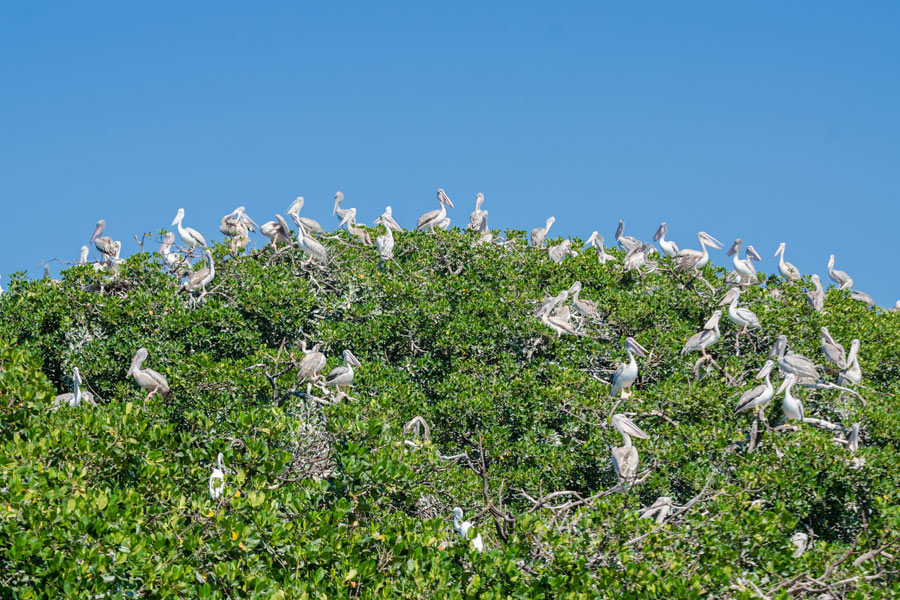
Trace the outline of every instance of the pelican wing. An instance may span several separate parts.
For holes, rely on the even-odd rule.
[[[620,480],[629,480],[633,479],[636,473],[639,462],[638,451],[632,446],[624,446],[622,447],[613,448],[612,455],[613,468]]]

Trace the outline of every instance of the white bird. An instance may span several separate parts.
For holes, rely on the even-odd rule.
[[[471,532],[475,529],[469,520],[463,521],[463,511],[459,506],[452,509],[453,522],[453,526],[458,535],[464,540],[468,542]],[[480,533],[471,541],[474,548],[479,552],[483,552],[483,541]]]
[[[841,369],[847,368],[848,364],[845,348],[832,337],[826,327],[821,327],[820,331],[822,338],[820,346],[827,359],[836,364]]]
[[[579,296],[582,289],[582,285],[580,281],[576,281],[570,288],[568,292],[572,299],[572,304],[578,314],[582,317],[597,320],[601,318],[599,311],[596,305],[593,301],[586,299],[580,299]]]
[[[225,476],[226,468],[223,461],[224,455],[220,451],[217,458],[217,466],[213,467],[209,480],[209,492],[211,499],[216,500],[222,496],[225,486]]]
[[[650,271],[656,270],[657,262],[649,260],[649,255],[656,251],[655,247],[648,243],[644,242],[638,245],[633,247],[627,252],[623,261],[623,272],[629,272],[633,270],[640,272],[641,267],[646,267]]]
[[[454,208],[454,205],[443,189],[437,189],[437,198],[439,202],[439,209],[430,211],[420,216],[417,222],[416,231],[427,229],[433,232],[436,227],[441,227],[443,222],[446,218],[446,207]]]
[[[324,383],[325,387],[338,387],[339,389],[350,385],[354,378],[354,373],[353,368],[362,366],[349,349],[345,349],[342,353],[346,364],[335,367],[328,374]]]
[[[391,206],[386,206],[384,212],[375,220],[373,224],[381,224],[390,229],[397,232],[402,232],[403,230],[401,226],[396,222],[392,215],[392,210]]]
[[[861,345],[859,339],[854,339],[851,343],[851,347],[846,359],[845,364],[847,365],[840,375],[838,382],[840,384],[847,382],[857,385],[861,382],[862,377],[862,373],[858,358],[858,353]]]
[[[169,393],[170,389],[165,376],[152,369],[145,369],[141,368],[143,363],[148,357],[148,353],[147,349],[142,347],[137,352],[133,359],[126,376],[133,376],[138,385],[149,392],[145,400],[149,400],[154,394],[159,393],[165,395]]]
[[[584,247],[593,246],[597,251],[599,264],[604,264],[609,261],[614,259],[614,257],[606,253],[604,245],[604,239],[597,231],[593,231],[591,235],[586,242]]]
[[[894,306],[886,310],[889,312],[900,312],[900,300],[897,300]]]
[[[723,299],[719,302],[719,306],[728,305],[728,315],[730,320],[743,328],[738,335],[748,335],[748,329],[757,329],[761,327],[760,321],[755,313],[748,308],[737,306],[741,293],[740,288],[736,287],[730,290]]]
[[[78,367],[73,367],[72,372],[72,376],[74,391],[57,395],[51,409],[54,411],[58,409],[60,405],[64,403],[72,407],[80,406],[82,402],[93,406],[97,406],[92,393],[81,389],[82,380]]]
[[[839,285],[838,290],[849,289],[853,287],[853,279],[844,271],[833,269],[835,261],[835,256],[831,253],[827,264],[829,277],[836,283]]]
[[[803,532],[796,532],[791,538],[791,544],[794,548],[793,554],[793,558],[799,558],[806,550],[808,546],[808,540],[809,536]]]
[[[185,281],[182,285],[179,291],[194,292],[192,291],[198,288],[201,290],[201,298],[206,292],[205,287],[215,278],[215,270],[213,258],[209,249],[204,252],[207,262],[207,266],[190,273]]]
[[[323,245],[305,233],[305,229],[302,224],[298,224],[298,229],[297,238],[299,247],[307,254],[310,260],[315,260],[322,263],[326,263],[328,259],[326,250]]]
[[[675,257],[679,252],[679,247],[674,241],[666,240],[665,236],[667,233],[667,223],[663,222],[659,227],[657,231],[653,236],[653,240],[658,242],[663,255],[669,257]]]
[[[297,226],[302,225],[308,234],[324,234],[324,229],[319,222],[313,219],[305,217],[300,217],[299,213],[305,202],[303,196],[298,196],[290,206],[286,212],[292,219]]]
[[[207,249],[207,244],[203,235],[195,229],[188,227],[183,227],[183,220],[185,213],[184,208],[179,208],[177,212],[176,216],[171,225],[177,227],[178,234],[186,246],[191,249],[199,247],[199,248]]]
[[[674,509],[674,504],[672,498],[667,496],[660,496],[651,506],[643,510],[639,516],[640,519],[649,518],[655,518],[656,524],[661,524],[665,521],[669,514]]]
[[[618,395],[622,398],[628,398],[631,394],[627,391],[633,384],[636,380],[638,375],[638,367],[635,356],[646,357],[646,350],[632,337],[626,338],[625,347],[629,358],[628,362],[618,364],[610,388],[609,396],[614,397]]]
[[[776,393],[784,393],[782,404],[782,409],[786,420],[798,420],[802,422],[804,418],[804,409],[802,401],[791,394],[791,390],[797,379],[796,375],[789,373],[785,378]]]
[[[115,244],[111,237],[106,236],[102,236],[106,225],[105,220],[101,219],[97,223],[90,239],[90,243],[94,243],[96,248],[101,254],[106,262],[109,262],[111,258],[116,253]]]
[[[852,299],[862,302],[871,306],[875,306],[876,303],[872,297],[866,293],[859,290],[852,290],[850,295]]]
[[[814,310],[821,313],[824,309],[825,292],[818,274],[812,274],[810,278],[813,284],[814,288],[806,292],[808,305]]]
[[[703,325],[703,330],[690,337],[685,344],[680,355],[699,350],[705,360],[712,360],[711,356],[706,353],[706,349],[714,344],[720,339],[721,335],[719,327],[719,321],[722,314],[722,310],[716,310],[707,322]]]
[[[555,222],[555,217],[553,216],[547,218],[544,228],[535,228],[530,231],[530,239],[532,247],[538,247],[542,245],[551,227]]]
[[[641,245],[640,241],[633,237],[623,235],[625,226],[625,219],[620,219],[615,235],[615,238],[620,248],[626,253],[632,250],[632,249]]]
[[[486,210],[482,210],[481,207],[484,201],[484,195],[481,193],[476,193],[476,203],[475,210],[470,215],[470,223],[467,227],[469,230],[482,231],[486,228],[486,220],[488,213]]]
[[[785,373],[792,374],[799,378],[818,380],[820,376],[815,362],[803,355],[787,351],[787,336],[782,334],[777,337],[776,342],[769,356],[772,357],[777,357],[777,363],[781,371]]]
[[[334,197],[333,217],[336,215],[340,222],[340,226],[342,226],[346,223],[350,223],[355,224],[356,208],[346,209],[341,209],[341,203],[344,199],[343,192],[337,191]]]
[[[643,439],[649,439],[649,435],[644,432],[623,414],[617,414],[612,417],[612,423],[614,427],[623,437],[623,446],[612,449],[612,457],[613,467],[620,483],[629,481],[635,477],[639,463],[638,451],[632,446],[632,437]]]
[[[276,214],[276,220],[264,223],[260,228],[260,233],[271,240],[272,247],[277,251],[277,244],[280,243],[290,246],[292,241],[291,238],[291,231],[287,223],[281,215]]]
[[[851,453],[855,453],[858,449],[859,445],[859,437],[860,423],[855,423],[852,427],[851,432],[847,439],[846,443],[846,447]]]
[[[86,265],[89,254],[89,248],[87,245],[83,245],[81,248],[79,260],[78,265]]]
[[[768,360],[756,375],[756,379],[764,378],[764,383],[753,388],[742,394],[734,411],[736,414],[751,409],[756,409],[760,411],[774,398],[774,388],[770,379],[770,374],[774,366],[773,360]]]
[[[381,235],[376,238],[376,245],[382,261],[386,261],[393,258],[393,251],[395,243],[393,236],[392,229],[386,223],[382,221],[382,224],[385,228],[385,234]]]
[[[733,263],[735,270],[741,277],[741,282],[749,284],[756,283],[758,280],[756,270],[751,261],[762,261],[761,257],[755,250],[752,245],[748,245],[746,249],[746,259],[740,259],[740,252],[742,245],[742,241],[739,237],[733,244],[727,252],[728,257],[733,255]]]
[[[548,247],[547,251],[549,259],[557,264],[561,264],[566,256],[578,256],[578,252],[571,248],[571,239],[564,239],[559,244]]]
[[[535,311],[534,316],[541,317],[546,314],[550,314],[555,309],[563,304],[568,298],[570,291],[568,290],[564,290],[555,296],[549,298]]]
[[[304,353],[304,357],[301,361],[298,368],[298,384],[309,378],[313,380],[318,378],[318,374],[326,365],[327,360],[324,354],[319,351],[319,344],[316,344],[312,349],[307,350],[305,340],[301,342],[301,347]]]
[[[233,212],[223,216],[220,222],[219,231],[225,235],[236,236],[244,234],[248,231],[255,231],[259,228],[249,215],[246,214],[244,205],[236,208]]]
[[[163,259],[164,263],[169,267],[170,271],[174,271],[178,268],[186,264],[186,260],[183,256],[172,249],[174,247],[175,239],[175,232],[168,232],[162,242],[159,249],[159,253]]]
[[[708,262],[709,256],[707,246],[717,249],[721,249],[721,243],[717,240],[705,232],[701,231],[696,235],[702,250],[686,249],[681,250],[675,257],[675,268],[680,271],[687,271],[693,269],[698,270]]]
[[[566,309],[559,314],[552,315],[545,313],[541,315],[541,321],[556,332],[558,338],[564,335],[569,335],[580,336],[584,334],[578,332],[568,319],[568,307],[562,307]]]
[[[793,264],[785,261],[784,256],[786,245],[783,241],[779,246],[774,256],[779,257],[778,269],[781,276],[788,281],[799,281],[801,278],[801,273]]]

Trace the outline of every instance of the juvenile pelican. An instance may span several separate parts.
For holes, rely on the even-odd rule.
[[[846,359],[846,368],[841,372],[838,383],[841,384],[848,382],[857,385],[861,382],[862,377],[862,373],[858,358],[858,353],[861,345],[859,339],[854,339],[851,343],[851,347],[848,355]]]
[[[231,213],[224,215],[220,221],[219,231],[225,235],[232,236],[240,236],[246,234],[247,231],[255,231],[258,227],[256,223],[245,212],[245,207],[240,206]]]
[[[639,462],[638,451],[632,446],[632,437],[643,439],[649,439],[648,435],[623,414],[617,414],[612,417],[612,423],[614,427],[623,437],[623,447],[612,448],[612,457],[613,467],[620,483],[634,479]]]
[[[353,381],[354,375],[353,366],[358,367],[362,366],[349,349],[344,349],[343,354],[345,365],[338,366],[331,370],[324,383],[326,387],[338,387],[339,389],[350,385]]]
[[[570,288],[568,292],[572,299],[572,303],[575,310],[580,316],[596,320],[600,320],[601,316],[596,305],[593,301],[587,299],[583,300],[578,297],[582,289],[582,285],[580,281],[576,281]]]
[[[223,460],[223,453],[219,452],[217,458],[217,466],[213,467],[209,480],[209,492],[211,499],[216,500],[222,496],[225,486],[225,473],[226,469]]]
[[[550,314],[555,309],[563,304],[569,298],[569,290],[564,290],[555,296],[548,298],[535,312],[534,316],[541,317],[546,314]]]
[[[476,203],[475,210],[470,215],[470,223],[467,227],[469,230],[482,231],[486,224],[487,211],[480,209],[484,201],[484,196],[481,192],[476,195]]]
[[[791,538],[791,544],[794,548],[793,554],[793,558],[799,558],[807,549],[809,541],[809,535],[803,532],[796,532]]]
[[[376,242],[377,248],[382,261],[390,260],[393,258],[394,240],[392,230],[384,221],[381,222],[385,229],[385,234],[377,237]]]
[[[307,350],[305,340],[301,342],[301,347],[304,353],[304,358],[302,359],[298,368],[298,384],[309,378],[312,380],[318,379],[318,374],[326,365],[326,358],[324,354],[319,351],[319,344],[316,344],[311,350]]]
[[[810,359],[800,354],[792,352],[786,352],[787,346],[787,336],[782,334],[777,337],[775,345],[770,353],[770,357],[777,357],[777,363],[780,369],[785,373],[792,374],[799,378],[819,380],[820,376],[816,364]]]
[[[681,351],[681,355],[699,350],[706,361],[712,360],[711,356],[707,355],[706,349],[716,343],[722,335],[719,329],[719,321],[722,314],[722,310],[716,310],[710,318],[704,325],[703,330],[689,338]]]
[[[185,228],[182,223],[185,213],[184,208],[179,208],[177,212],[176,216],[171,225],[176,226],[179,236],[186,246],[191,249],[198,248],[207,249],[207,244],[203,235],[195,229],[189,227]]]
[[[674,257],[679,253],[679,249],[676,243],[665,239],[667,232],[667,223],[663,222],[659,227],[653,237],[653,240],[658,242],[663,255],[669,257]]]
[[[184,264],[185,260],[183,256],[177,253],[172,250],[175,242],[175,232],[168,232],[162,242],[159,249],[159,253],[163,259],[164,263],[172,270]]]
[[[535,228],[530,231],[530,239],[532,247],[537,247],[542,245],[551,227],[555,221],[555,217],[553,216],[547,218],[544,228]]]
[[[756,314],[748,308],[739,308],[737,304],[739,300],[741,292],[740,288],[736,287],[730,290],[723,299],[719,302],[719,306],[729,305],[728,314],[730,320],[743,328],[738,335],[748,335],[748,329],[757,329],[762,327]]]
[[[649,255],[656,251],[655,247],[648,243],[644,242],[631,248],[627,253],[623,261],[623,272],[627,273],[633,270],[640,272],[641,267],[646,266],[649,271],[655,270],[657,263],[649,260]]]
[[[215,270],[213,258],[210,251],[206,249],[205,254],[207,261],[207,266],[191,273],[181,287],[179,291],[184,291],[191,293],[195,288],[200,288],[201,294],[205,294],[205,287],[212,281],[215,276]]]
[[[764,378],[764,383],[753,388],[742,394],[736,407],[734,412],[739,413],[751,409],[756,409],[761,412],[774,396],[774,388],[770,379],[770,375],[775,363],[771,360],[767,360],[756,376],[756,379]]]
[[[468,541],[471,533],[474,529],[472,524],[469,520],[463,521],[463,511],[459,506],[452,509],[453,522],[453,526],[458,535],[464,540]],[[483,552],[483,541],[479,532],[472,541],[472,544],[478,552]]]
[[[831,253],[827,264],[829,277],[836,283],[839,285],[838,290],[849,289],[853,287],[853,279],[845,272],[841,270],[837,270],[833,269],[835,261],[835,256]]]
[[[844,369],[848,366],[845,348],[832,337],[826,327],[821,327],[820,331],[822,336],[821,345],[822,350],[828,360],[836,364],[840,369]]]
[[[272,247],[277,251],[277,244],[280,243],[290,246],[291,242],[290,228],[284,219],[281,215],[276,214],[276,220],[264,223],[260,228],[260,233],[271,240]]]
[[[869,305],[870,306],[875,306],[876,303],[872,297],[866,293],[859,290],[852,290],[850,296],[851,294],[851,299],[859,301]]]
[[[632,250],[632,249],[641,245],[640,241],[633,237],[623,235],[625,226],[625,219],[620,219],[615,235],[615,238],[620,248],[626,253]]]
[[[81,248],[79,260],[78,265],[83,265],[87,264],[87,261],[89,253],[89,248],[87,245],[83,245]]]
[[[343,192],[337,191],[334,197],[333,217],[336,215],[340,222],[340,226],[342,226],[346,223],[350,223],[355,224],[356,208],[346,209],[341,209],[341,203],[344,199]]]
[[[137,352],[128,370],[127,376],[133,376],[138,385],[149,392],[145,400],[149,400],[154,394],[159,393],[165,395],[169,393],[170,389],[166,379],[163,375],[152,369],[141,369],[142,363],[148,358],[148,352],[146,348],[140,348]]]
[[[735,270],[741,277],[743,283],[751,284],[758,281],[756,270],[751,261],[761,261],[761,257],[755,250],[752,245],[748,245],[746,249],[746,259],[740,259],[740,252],[742,245],[742,241],[738,237],[727,252],[728,257],[733,255],[733,263]]]
[[[446,207],[454,208],[453,204],[443,189],[437,189],[437,198],[439,202],[439,209],[427,212],[418,218],[416,230],[419,231],[427,229],[433,232],[436,227],[440,227],[446,216]]]
[[[614,257],[606,253],[604,245],[604,239],[597,231],[593,231],[591,235],[586,242],[584,247],[593,246],[597,251],[599,264],[604,264],[609,261],[614,259]]]
[[[705,232],[701,231],[696,235],[702,250],[686,249],[681,250],[675,258],[675,268],[680,271],[687,271],[693,269],[698,270],[706,264],[709,258],[707,245],[716,249],[721,249],[721,243],[717,240]]]
[[[568,320],[569,315],[567,306],[562,308],[566,308],[559,314],[552,315],[545,313],[541,315],[541,321],[556,332],[558,338],[564,335],[570,335],[579,336],[584,334],[579,333],[572,324]]]
[[[808,305],[814,310],[821,313],[824,309],[825,292],[818,274],[812,274],[810,278],[813,284],[813,289],[806,292]]]
[[[109,262],[111,257],[115,255],[115,243],[110,236],[102,236],[106,225],[105,220],[102,219],[98,221],[90,239],[90,243],[94,243],[97,250],[103,255],[104,261]]]
[[[83,402],[92,406],[97,406],[92,393],[81,389],[82,379],[78,368],[73,366],[72,373],[72,378],[74,387],[74,391],[57,395],[53,404],[50,409],[56,411],[61,404],[65,403],[72,407],[77,407]]]
[[[309,260],[315,260],[322,263],[327,262],[327,253],[323,245],[305,233],[304,225],[299,224],[297,237],[299,247],[309,256]]]
[[[399,232],[403,231],[402,227],[398,224],[392,216],[392,210],[391,206],[386,206],[384,212],[375,220],[373,224],[382,224],[389,229]]]
[[[361,244],[365,246],[369,246],[373,245],[369,232],[362,228],[363,227],[358,227],[348,222],[347,227],[348,232],[353,236],[357,238]]]
[[[305,202],[303,196],[298,196],[294,201],[286,212],[292,219],[297,226],[303,225],[307,234],[324,234],[324,229],[319,222],[313,219],[305,217],[300,217],[299,213]]]
[[[786,245],[783,241],[779,246],[774,256],[779,257],[778,269],[781,276],[788,281],[798,281],[801,279],[801,275],[798,269],[791,263],[784,261],[784,254]]]
[[[613,377],[609,394],[610,397],[620,396],[622,398],[628,398],[632,395],[627,390],[631,387],[636,380],[638,375],[638,366],[635,359],[635,355],[642,357],[646,357],[646,350],[632,337],[626,338],[625,346],[629,360],[625,363],[619,363]]]
[[[566,256],[578,256],[577,252],[571,249],[571,239],[564,239],[563,241],[556,245],[548,247],[548,256],[550,260],[557,264],[561,264]]]
[[[794,374],[789,373],[784,380],[776,393],[784,392],[782,404],[782,409],[786,420],[799,420],[802,422],[804,418],[804,408],[801,400],[792,396],[791,390],[797,379]]]

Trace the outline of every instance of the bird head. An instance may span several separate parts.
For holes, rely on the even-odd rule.
[[[183,219],[185,212],[183,208],[179,208],[177,212],[176,216],[171,225],[174,226],[180,223]]]

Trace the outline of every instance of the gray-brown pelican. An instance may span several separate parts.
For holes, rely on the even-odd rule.
[[[339,389],[350,385],[353,381],[354,375],[353,366],[358,367],[362,366],[349,349],[345,349],[342,353],[346,364],[333,368],[328,375],[324,383],[326,387],[338,387]]]
[[[845,348],[832,337],[826,327],[821,327],[820,331],[822,336],[821,345],[822,350],[828,360],[836,364],[840,369],[844,369],[848,366]]]
[[[223,216],[220,222],[219,231],[225,235],[232,236],[238,236],[244,234],[248,231],[255,231],[258,227],[256,223],[245,212],[245,207],[241,206],[230,213]]]
[[[207,249],[207,244],[203,235],[195,229],[189,227],[185,228],[182,224],[185,213],[184,208],[179,208],[177,212],[176,216],[171,225],[176,226],[179,236],[186,246],[191,249],[196,248],[200,248]]]
[[[379,254],[383,262],[393,258],[394,240],[392,230],[383,220],[382,224],[385,228],[385,234],[381,235],[376,238],[376,243]]]
[[[217,466],[213,467],[209,480],[209,494],[211,499],[218,500],[223,494],[225,487],[225,473],[226,469],[223,461],[224,455],[220,452],[217,457]]]
[[[342,192],[338,191],[334,197],[333,217],[336,215],[340,222],[340,227],[347,223],[355,224],[356,208],[344,209],[341,208],[341,203],[344,198]]]
[[[439,202],[439,209],[433,210],[426,213],[418,218],[416,230],[419,231],[427,229],[433,232],[436,227],[440,227],[446,217],[446,206],[453,208],[453,204],[443,189],[437,189],[437,198]]]
[[[788,281],[799,281],[801,278],[801,272],[793,264],[785,261],[784,258],[784,254],[786,245],[783,241],[779,246],[774,256],[779,257],[778,269],[781,276]]]
[[[327,262],[327,253],[324,246],[310,236],[306,235],[304,227],[301,223],[298,227],[297,238],[299,247],[308,255],[310,260],[315,260],[322,263]]]
[[[796,532],[791,538],[791,544],[794,548],[793,555],[792,553],[793,558],[799,558],[806,550],[808,546],[808,534],[801,532]]]
[[[707,263],[709,258],[707,246],[717,249],[721,249],[721,243],[717,240],[705,232],[701,231],[696,235],[702,250],[686,249],[681,250],[675,258],[675,266],[678,271],[687,271],[693,269],[699,269]]]
[[[568,307],[562,307],[557,313],[552,315],[545,313],[541,315],[541,321],[556,332],[558,338],[564,335],[570,335],[579,336],[584,334],[579,333],[569,321]]]
[[[775,345],[770,353],[770,357],[777,357],[777,364],[782,372],[795,375],[796,377],[817,380],[821,378],[816,365],[812,360],[800,354],[787,351],[787,336],[782,334],[777,337]]]
[[[737,306],[741,293],[740,288],[735,287],[730,290],[723,299],[719,302],[719,306],[723,306],[728,305],[728,315],[730,320],[743,328],[738,335],[747,335],[749,329],[757,329],[761,327],[760,321],[755,313],[748,308]]]
[[[549,314],[555,309],[563,304],[568,298],[569,294],[569,290],[562,290],[560,293],[553,297],[548,298],[535,312],[534,316],[541,317],[544,315]]]
[[[467,227],[467,229],[478,231],[483,231],[486,226],[487,211],[480,209],[484,201],[484,195],[481,193],[476,193],[476,203],[475,210],[470,215],[470,223]]]
[[[812,274],[810,277],[814,287],[812,290],[807,290],[806,294],[808,305],[814,310],[821,313],[824,309],[825,292],[818,274]]]
[[[299,213],[305,202],[303,196],[298,196],[294,201],[286,212],[292,219],[297,226],[303,225],[307,234],[324,234],[324,229],[319,222],[313,219],[305,217],[300,217]]]
[[[464,540],[468,541],[474,528],[471,522],[467,520],[463,522],[463,511],[459,506],[452,509],[453,526],[458,535]],[[478,552],[482,552],[484,547],[482,538],[479,532],[472,541],[472,544]]]
[[[200,287],[201,294],[205,294],[205,287],[212,281],[215,276],[215,269],[212,255],[210,251],[206,249],[205,254],[207,261],[207,266],[191,273],[182,285],[179,291],[194,292],[192,291]]]
[[[614,259],[614,257],[606,253],[604,245],[604,239],[597,231],[593,231],[591,235],[586,242],[584,247],[593,246],[597,251],[599,264],[604,264],[609,261]]]
[[[862,302],[870,306],[874,307],[876,303],[872,297],[866,293],[859,290],[852,290],[850,295],[851,299]]]
[[[115,243],[110,236],[102,236],[106,225],[105,220],[102,219],[98,221],[90,239],[90,243],[94,243],[96,248],[101,254],[105,262],[109,262],[111,258],[115,255]]]
[[[72,378],[74,387],[74,391],[57,395],[53,404],[50,409],[56,411],[60,405],[64,403],[71,407],[77,407],[83,402],[92,406],[97,406],[92,393],[81,389],[82,379],[78,368],[73,366],[72,373]]]
[[[365,246],[369,246],[373,245],[369,232],[361,227],[358,227],[351,223],[347,221],[347,229],[349,233],[353,236],[357,238],[361,244]]]
[[[758,281],[756,270],[751,261],[761,261],[761,257],[755,250],[752,245],[748,245],[746,249],[746,259],[740,259],[740,252],[742,245],[742,241],[738,237],[727,252],[728,257],[733,255],[733,263],[735,270],[740,276],[742,282],[747,284],[754,283]]]
[[[633,237],[628,236],[624,236],[625,219],[620,219],[615,235],[615,238],[620,248],[627,253],[632,250],[632,249],[641,245],[640,241]]]
[[[547,218],[544,228],[535,228],[530,231],[530,239],[532,247],[538,247],[542,245],[551,227],[555,221],[555,217],[553,216]]]
[[[774,366],[774,362],[768,359],[756,376],[756,379],[764,378],[764,383],[753,388],[742,394],[736,407],[734,412],[739,413],[751,409],[755,409],[762,411],[765,407],[774,397],[774,388],[770,379],[770,374]]]
[[[386,227],[394,231],[401,232],[403,231],[402,227],[398,224],[392,216],[392,210],[391,206],[386,206],[384,212],[375,220],[373,224],[382,224]]]
[[[627,363],[619,363],[613,377],[609,394],[610,397],[620,396],[622,398],[628,398],[631,394],[627,391],[633,384],[636,380],[638,375],[638,366],[635,359],[635,355],[642,357],[646,357],[646,350],[632,337],[626,338],[625,346],[629,359]]]
[[[630,481],[635,477],[639,463],[638,451],[632,446],[632,437],[640,439],[649,439],[649,435],[644,432],[623,414],[617,414],[612,416],[612,423],[614,427],[623,437],[623,447],[612,448],[612,457],[613,467],[620,483]]]
[[[564,239],[558,244],[547,248],[549,259],[557,264],[561,264],[566,256],[578,256],[577,252],[571,248],[571,239]]]
[[[827,264],[829,277],[833,281],[838,284],[838,290],[849,289],[853,287],[853,279],[845,272],[841,270],[837,270],[833,269],[835,261],[835,256],[831,253]]]
[[[308,378],[313,379],[317,379],[320,371],[326,367],[326,358],[324,354],[319,351],[319,344],[316,344],[311,350],[307,350],[305,340],[301,342],[301,347],[304,353],[304,358],[302,359],[298,368],[298,383],[301,383]]]
[[[596,320],[600,320],[601,316],[596,305],[593,301],[579,298],[580,291],[582,290],[582,285],[580,281],[576,281],[570,288],[568,292],[572,299],[572,303],[575,310],[580,316]]]
[[[846,359],[846,366],[840,375],[838,383],[840,384],[847,382],[857,385],[861,382],[862,377],[862,373],[858,358],[858,354],[861,344],[859,339],[854,339],[851,343],[851,347]]]
[[[653,237],[653,240],[658,242],[663,255],[669,257],[675,257],[679,252],[679,247],[674,241],[666,240],[665,236],[667,233],[667,223],[663,221]]]
[[[792,396],[791,390],[797,379],[796,375],[789,373],[784,380],[776,393],[784,392],[782,404],[782,409],[786,420],[799,420],[802,422],[804,418],[804,408],[801,400]]]
[[[657,262],[649,260],[649,255],[657,250],[649,243],[643,242],[627,251],[626,255],[623,261],[623,272],[627,273],[633,270],[640,272],[641,267],[647,267],[649,271],[655,270],[657,266]]]
[[[149,400],[154,394],[159,393],[165,395],[169,393],[170,389],[167,380],[163,375],[152,369],[145,369],[141,368],[143,362],[147,359],[148,355],[147,349],[142,347],[137,352],[128,370],[127,376],[133,376],[138,385],[149,392],[145,400]]]
[[[722,314],[722,310],[716,310],[707,322],[703,325],[703,330],[689,338],[681,351],[681,355],[696,351],[700,351],[704,359],[711,360],[711,356],[707,354],[706,349],[714,344],[720,339],[721,335],[719,328],[719,321]]]
[[[272,247],[277,251],[277,244],[280,243],[289,246],[291,245],[291,231],[287,223],[281,215],[276,214],[276,220],[264,223],[260,228],[260,233],[271,240]]]

